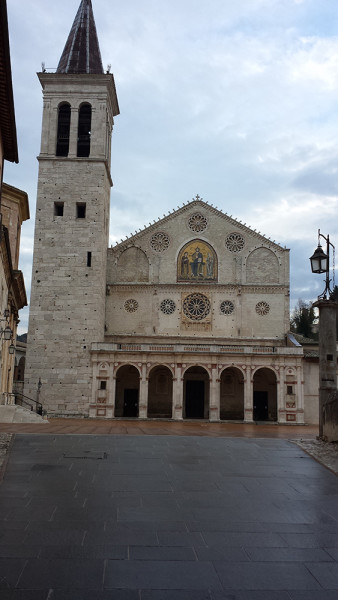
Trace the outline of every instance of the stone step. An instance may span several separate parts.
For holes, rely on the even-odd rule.
[[[49,422],[44,418],[36,413],[18,405],[0,405],[0,423],[39,423],[44,424]]]

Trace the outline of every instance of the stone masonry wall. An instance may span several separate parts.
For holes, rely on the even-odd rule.
[[[90,344],[104,337],[105,292],[111,180],[110,175],[110,142],[114,115],[118,112],[113,76],[109,74],[96,75],[78,74],[38,73],[43,90],[44,101],[34,246],[34,253],[25,381],[25,395],[36,398],[39,380],[42,384],[39,399],[48,413],[88,415],[92,380],[90,357]],[[79,109],[84,102],[91,104],[90,157],[77,157]],[[71,110],[68,156],[56,156],[59,107],[66,102]],[[77,212],[77,203],[85,207],[85,214]]]
[[[107,335],[151,335],[175,336],[239,338],[283,338],[289,329],[289,256],[288,251],[202,202],[194,202],[189,206],[174,213],[113,249],[108,250],[107,278],[108,290],[106,313]],[[199,245],[203,242],[213,249],[217,263],[217,276],[212,279],[182,281],[178,278],[180,266],[179,256],[182,248],[190,242]],[[184,299],[191,293],[201,294],[207,297],[210,303],[210,311],[207,317],[195,323],[184,317],[183,310]],[[191,222],[196,213],[201,214],[203,231],[191,231]],[[161,310],[161,302],[168,299],[173,302],[174,310],[168,315]],[[129,311],[128,300],[134,300],[136,309]],[[229,303],[230,311],[224,312],[223,302]]]
[[[91,342],[100,340],[104,334],[104,318],[107,223],[107,198],[109,198],[110,186],[104,165],[96,162],[78,161],[76,171],[72,160],[40,161],[40,168],[30,315],[28,340],[25,395],[35,398],[39,377],[42,383],[40,399],[47,411],[85,414],[88,410],[91,385],[91,375],[89,350]],[[76,202],[86,202],[86,218],[76,218]],[[64,202],[64,216],[54,216],[54,199]],[[91,252],[91,266],[87,266],[89,252]]]

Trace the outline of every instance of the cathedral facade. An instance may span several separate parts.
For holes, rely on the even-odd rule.
[[[109,230],[111,136],[114,120],[119,110],[113,75],[103,71],[93,14],[90,0],[82,0],[56,73],[39,73],[44,96],[42,139],[40,155],[33,270],[27,354],[25,394],[32,397],[39,385],[40,399],[48,415],[76,415],[95,418],[205,419],[212,421],[272,421],[282,423],[304,423],[303,349],[289,337],[289,251],[197,197],[113,248],[108,248]]]

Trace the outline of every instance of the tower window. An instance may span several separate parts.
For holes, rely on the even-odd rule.
[[[56,156],[60,156],[67,157],[69,150],[70,121],[71,113],[71,108],[68,103],[64,103],[59,107],[58,114],[57,142],[56,152]]]
[[[287,385],[287,395],[292,395],[293,393],[293,386],[291,385]]]
[[[84,219],[86,216],[86,203],[76,203],[76,217],[79,219]]]
[[[64,203],[62,202],[54,202],[54,216],[63,216],[64,212]]]
[[[90,104],[86,103],[82,104],[79,110],[78,131],[77,156],[80,157],[89,157],[90,153],[91,124],[92,109]]]
[[[92,259],[92,252],[88,251],[90,252],[87,252],[87,267],[91,267]]]

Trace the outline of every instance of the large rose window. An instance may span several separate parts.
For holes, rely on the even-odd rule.
[[[209,299],[203,294],[197,293],[193,293],[186,297],[183,303],[183,312],[185,316],[192,320],[196,321],[200,321],[207,317],[210,312],[210,307],[211,307]]]

